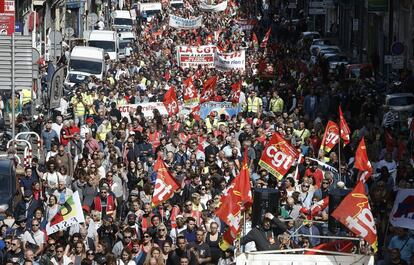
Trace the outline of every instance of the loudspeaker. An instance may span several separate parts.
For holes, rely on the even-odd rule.
[[[339,205],[342,202],[343,198],[351,192],[351,190],[341,189],[334,189],[330,191],[329,192],[329,211],[328,228],[330,232],[335,233],[335,232],[338,228],[342,229],[346,229],[342,224],[333,217],[332,218],[332,214],[334,211]]]
[[[255,188],[253,194],[252,218],[252,226],[254,227],[261,224],[265,213],[269,212],[273,214],[276,218],[279,214],[279,192],[277,189],[261,188]]]

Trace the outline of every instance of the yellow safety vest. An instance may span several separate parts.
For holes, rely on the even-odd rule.
[[[31,101],[31,90],[29,89],[23,89],[22,92],[22,104],[23,106]]]
[[[85,115],[85,107],[82,101],[77,101],[79,100],[75,97],[72,98],[72,103],[75,107],[76,108],[75,112],[75,116],[81,116]]]
[[[247,101],[248,111],[249,112],[257,113],[258,112],[260,107],[262,104],[262,100],[260,98],[256,97],[252,100],[251,97],[248,97]]]
[[[109,122],[108,125],[105,126],[104,124],[103,129],[99,134],[98,132],[97,136],[98,140],[103,141],[105,141],[108,133],[111,131],[111,125]]]
[[[205,122],[207,130],[209,133],[215,128],[217,127],[218,123],[218,122],[215,118],[212,124],[209,118],[206,118]]]

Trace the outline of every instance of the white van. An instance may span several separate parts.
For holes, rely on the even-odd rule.
[[[92,47],[101,48],[108,54],[111,60],[118,60],[119,42],[118,36],[116,32],[114,31],[97,30],[93,30],[89,35],[88,46]]]
[[[125,49],[127,46],[130,42],[131,46],[131,48],[136,40],[136,37],[134,33],[135,32],[121,32],[118,34],[119,38],[119,59],[125,59]]]
[[[69,60],[68,67],[67,75],[65,80],[65,84],[71,87],[77,84],[85,82],[86,77],[93,75],[100,80],[102,80],[104,75],[105,68],[105,55],[104,50],[100,48],[80,46],[75,46],[72,50]]]
[[[184,7],[184,3],[183,0],[171,0],[170,2],[170,6],[173,8],[178,9],[182,9],[180,8]]]
[[[122,10],[116,10],[112,12],[112,26],[115,31],[132,31],[134,23],[134,21],[130,13],[130,11]]]
[[[154,3],[142,3],[138,2],[137,5],[141,18],[145,12],[146,19],[148,20],[146,21],[151,21],[152,18],[157,14],[162,12],[162,6],[160,2]]]

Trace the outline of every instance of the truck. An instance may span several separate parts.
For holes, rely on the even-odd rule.
[[[137,8],[141,17],[146,17],[147,21],[151,21],[153,17],[162,12],[162,5],[160,2],[148,3],[144,3],[138,2],[137,4]]]
[[[111,60],[118,60],[119,44],[119,39],[117,34],[115,31],[99,30],[94,30],[90,33],[88,41],[88,46],[93,47],[100,48],[104,50],[108,55]]]
[[[131,47],[136,40],[136,37],[134,32],[121,32],[118,34],[119,38],[119,59],[121,60],[125,59],[125,50],[128,44],[130,43],[131,45]]]
[[[122,10],[115,10],[112,14],[112,29],[118,32],[123,31],[133,31],[134,21],[130,13],[130,11]]]
[[[105,69],[105,53],[102,48],[79,46],[75,46],[70,54],[67,72],[67,75],[65,81],[66,86],[72,87],[76,84],[84,83],[88,76],[94,76],[100,80],[102,80],[104,75]]]

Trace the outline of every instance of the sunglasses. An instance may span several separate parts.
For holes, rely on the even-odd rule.
[[[308,188],[311,186],[307,185],[302,186]]]
[[[94,253],[92,252],[88,252],[87,255],[94,255]]]
[[[150,238],[150,236],[148,235],[144,235],[144,238]]]
[[[35,227],[39,226],[39,224],[32,224],[32,226],[36,226]]]
[[[165,229],[158,229],[158,231],[165,231]]]
[[[134,143],[132,141],[128,141],[128,143]]]
[[[131,236],[124,236],[125,239],[131,239]]]

